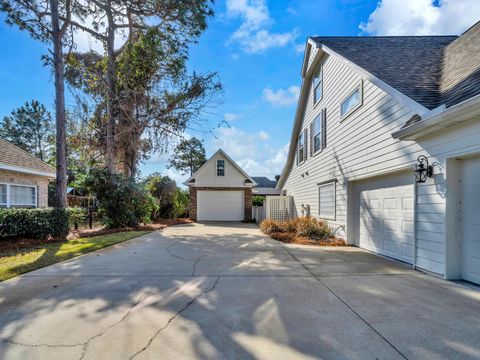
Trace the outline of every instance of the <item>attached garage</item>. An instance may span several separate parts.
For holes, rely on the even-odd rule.
[[[355,243],[362,248],[412,264],[415,256],[414,245],[414,188],[413,177],[411,171],[373,178],[363,181],[356,182],[354,187],[355,203]]]
[[[463,218],[461,229],[462,236],[461,273],[462,278],[475,283],[480,284],[480,158],[467,159],[463,160],[462,182],[463,186],[461,199],[463,206],[462,210]]]
[[[244,191],[217,191],[213,190],[207,191],[197,191],[197,221],[244,221]]]

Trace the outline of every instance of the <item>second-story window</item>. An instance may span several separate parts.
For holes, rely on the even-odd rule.
[[[311,140],[311,144],[310,151],[312,156],[319,151],[326,147],[326,109],[322,109],[321,114],[316,117],[313,121],[310,126],[311,128],[310,132]]]
[[[304,132],[302,132],[298,138],[297,153],[297,163],[300,163],[304,161],[305,159],[305,149]]]
[[[223,160],[217,160],[217,176],[225,176],[225,161]]]
[[[363,101],[363,84],[361,81],[359,85],[345,100],[342,101],[340,108],[341,117],[342,119],[346,117],[352,113],[362,105]]]
[[[314,104],[318,103],[322,98],[323,96],[323,65],[321,61],[317,66],[313,74],[312,84],[314,95]]]

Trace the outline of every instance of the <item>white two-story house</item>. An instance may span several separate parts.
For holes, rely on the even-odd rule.
[[[351,244],[400,260],[449,279],[463,279],[480,284],[480,24],[477,24],[460,36],[372,37],[314,37],[308,39],[301,72],[302,86],[293,127],[287,162],[277,186],[284,194],[292,196],[297,214],[306,214],[328,220],[332,227]]]

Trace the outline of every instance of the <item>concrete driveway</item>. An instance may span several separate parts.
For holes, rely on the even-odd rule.
[[[256,226],[240,224],[193,224],[168,228],[115,246],[42,269],[0,284],[0,359],[13,359],[265,359],[445,359],[480,358],[480,292],[414,271],[400,264],[355,248],[325,248],[285,245],[261,235]]]

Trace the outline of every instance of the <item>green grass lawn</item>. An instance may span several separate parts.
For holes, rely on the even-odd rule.
[[[33,270],[37,269],[68,259],[118,243],[149,233],[150,231],[130,231],[84,238],[62,242],[56,242],[34,245],[20,249],[8,250],[0,252],[0,281],[8,279]]]

